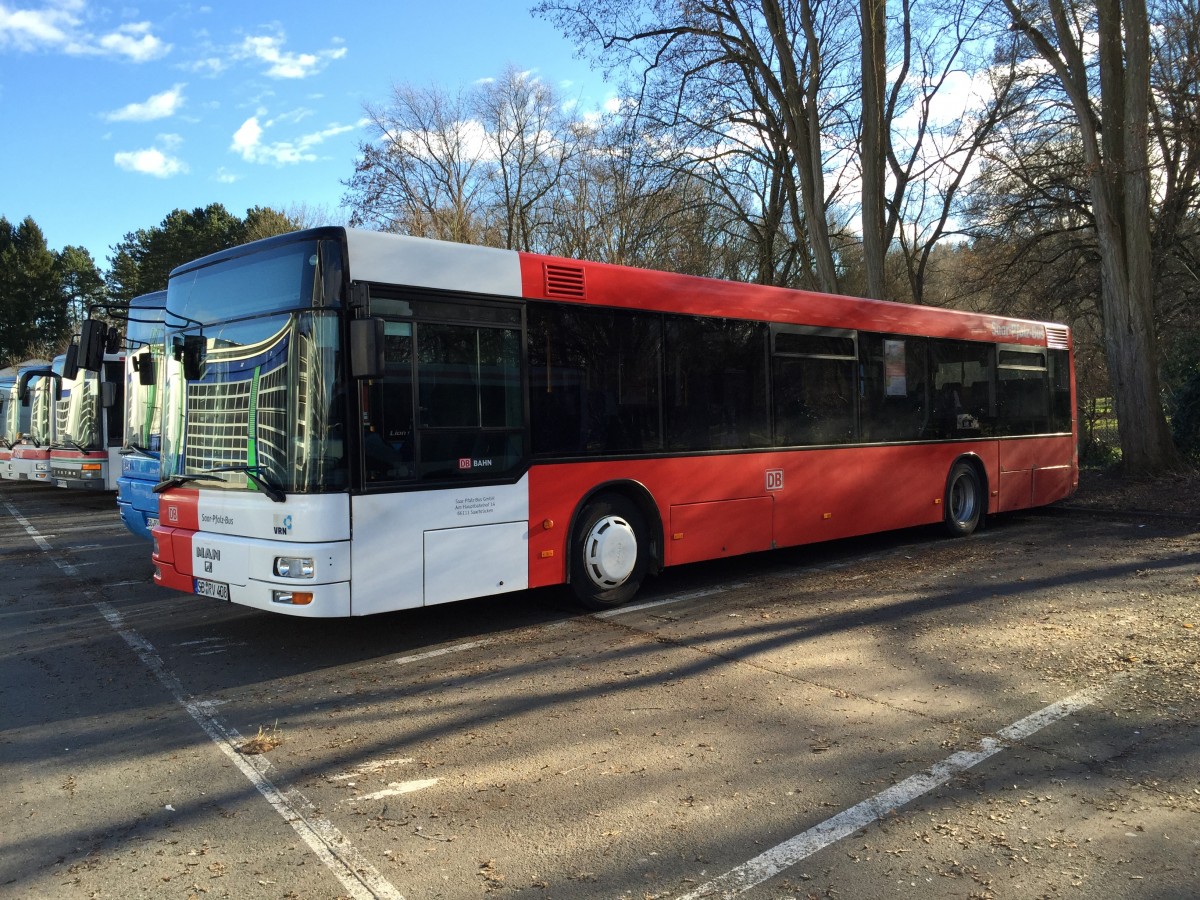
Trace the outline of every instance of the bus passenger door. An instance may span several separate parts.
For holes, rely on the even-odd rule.
[[[399,315],[384,314],[385,368],[383,377],[359,382],[360,436],[359,487],[352,499],[353,569],[352,616],[522,590],[528,585],[528,479],[523,476],[525,430],[521,357],[521,318],[515,306],[393,300]],[[386,304],[371,297],[373,314]]]

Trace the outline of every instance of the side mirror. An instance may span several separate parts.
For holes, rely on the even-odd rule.
[[[185,335],[182,350],[182,360],[184,377],[188,380],[199,380],[205,375],[205,368],[207,343],[205,338],[201,335]]]
[[[381,318],[351,319],[350,328],[351,357],[350,362],[351,376],[355,378],[377,378],[383,376],[386,368],[385,351],[385,321]]]
[[[77,377],[79,368],[78,363],[78,358],[79,346],[73,341],[67,348],[65,352],[62,375],[67,380],[74,381]]]
[[[105,343],[105,353],[116,355],[120,351],[123,343],[123,334],[118,328],[110,327],[107,332]]]
[[[133,357],[133,366],[139,377],[139,383],[144,386],[153,386],[156,382],[155,361],[153,355],[146,353]]]
[[[106,342],[108,338],[108,326],[99,320],[87,319],[82,325],[79,346],[77,353],[77,366],[93,371],[99,372],[102,368]]]
[[[30,384],[34,379],[51,375],[51,370],[47,369],[36,369],[27,371],[21,374],[18,386],[18,395],[23,406],[29,406],[31,402],[31,392]]]

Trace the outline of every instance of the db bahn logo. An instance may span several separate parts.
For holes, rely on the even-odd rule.
[[[491,468],[493,464],[493,459],[484,459],[460,458],[458,462],[458,470],[471,470],[479,468]]]
[[[179,517],[178,508],[174,506],[169,506],[167,512],[168,521],[174,523],[178,523]]]

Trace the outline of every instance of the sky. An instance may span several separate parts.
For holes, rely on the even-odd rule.
[[[254,206],[322,211],[343,222],[344,183],[353,173],[358,145],[371,137],[363,124],[364,104],[384,104],[394,84],[437,85],[452,91],[501,74],[508,64],[533,73],[585,110],[598,108],[616,93],[551,25],[530,15],[531,0],[401,0],[371,4],[262,0],[114,4],[85,0],[0,0],[0,214],[14,223],[32,215],[53,250],[83,245],[104,272],[113,248],[129,232],[158,225],[172,211],[220,203],[238,217]]]

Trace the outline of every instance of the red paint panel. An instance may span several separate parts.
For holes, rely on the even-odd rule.
[[[807,324],[821,326],[1046,346],[1045,325],[952,310],[741,283],[592,262],[577,261],[524,253],[520,257],[523,296],[613,307]],[[580,296],[574,298],[565,293],[549,294],[545,266],[582,272]]]
[[[199,493],[196,489],[184,489],[174,488],[160,494],[160,520],[163,525],[172,528],[188,529],[192,531],[199,531],[199,515],[198,511]]]
[[[666,564],[673,564],[769,547],[772,540],[781,547],[942,521],[946,478],[954,461],[965,454],[979,457],[993,491],[999,488],[998,450],[995,441],[754,453],[627,461],[602,461],[534,466],[530,472],[530,587],[556,584],[565,581],[571,523],[585,497],[608,482],[635,482],[652,496],[663,531]],[[706,537],[695,534],[698,526],[690,521],[684,543],[704,543],[704,549],[676,549],[672,545],[676,507],[756,499],[759,510],[771,509],[769,535],[765,530],[766,515],[748,515],[747,550],[733,550],[714,507],[697,514],[700,526],[718,529]],[[768,491],[768,473],[782,473],[782,488]]]
[[[102,450],[80,451],[76,450],[56,449],[51,452],[51,458],[53,459],[77,461],[90,459],[103,461],[107,459],[107,452]]]
[[[771,549],[772,543],[773,501],[771,497],[754,498],[671,506],[669,533],[666,540],[667,564],[674,565]]]
[[[175,558],[172,537],[175,530],[160,525],[151,529],[151,533],[157,544],[158,552],[152,556],[155,562],[173,566]]]
[[[999,511],[1010,511],[1024,509],[1030,507],[1032,500],[1033,471],[1029,470],[1001,471],[999,487],[1000,492],[999,503]]]
[[[159,551],[153,558],[155,569],[154,581],[157,585],[189,593],[193,590],[191,571],[191,532],[160,526],[152,529]],[[181,562],[183,571],[178,568]]]
[[[1051,468],[1041,468],[1033,470],[1033,492],[1032,501],[1035,506],[1048,504],[1069,496],[1074,491],[1076,476],[1072,466],[1060,466]]]

